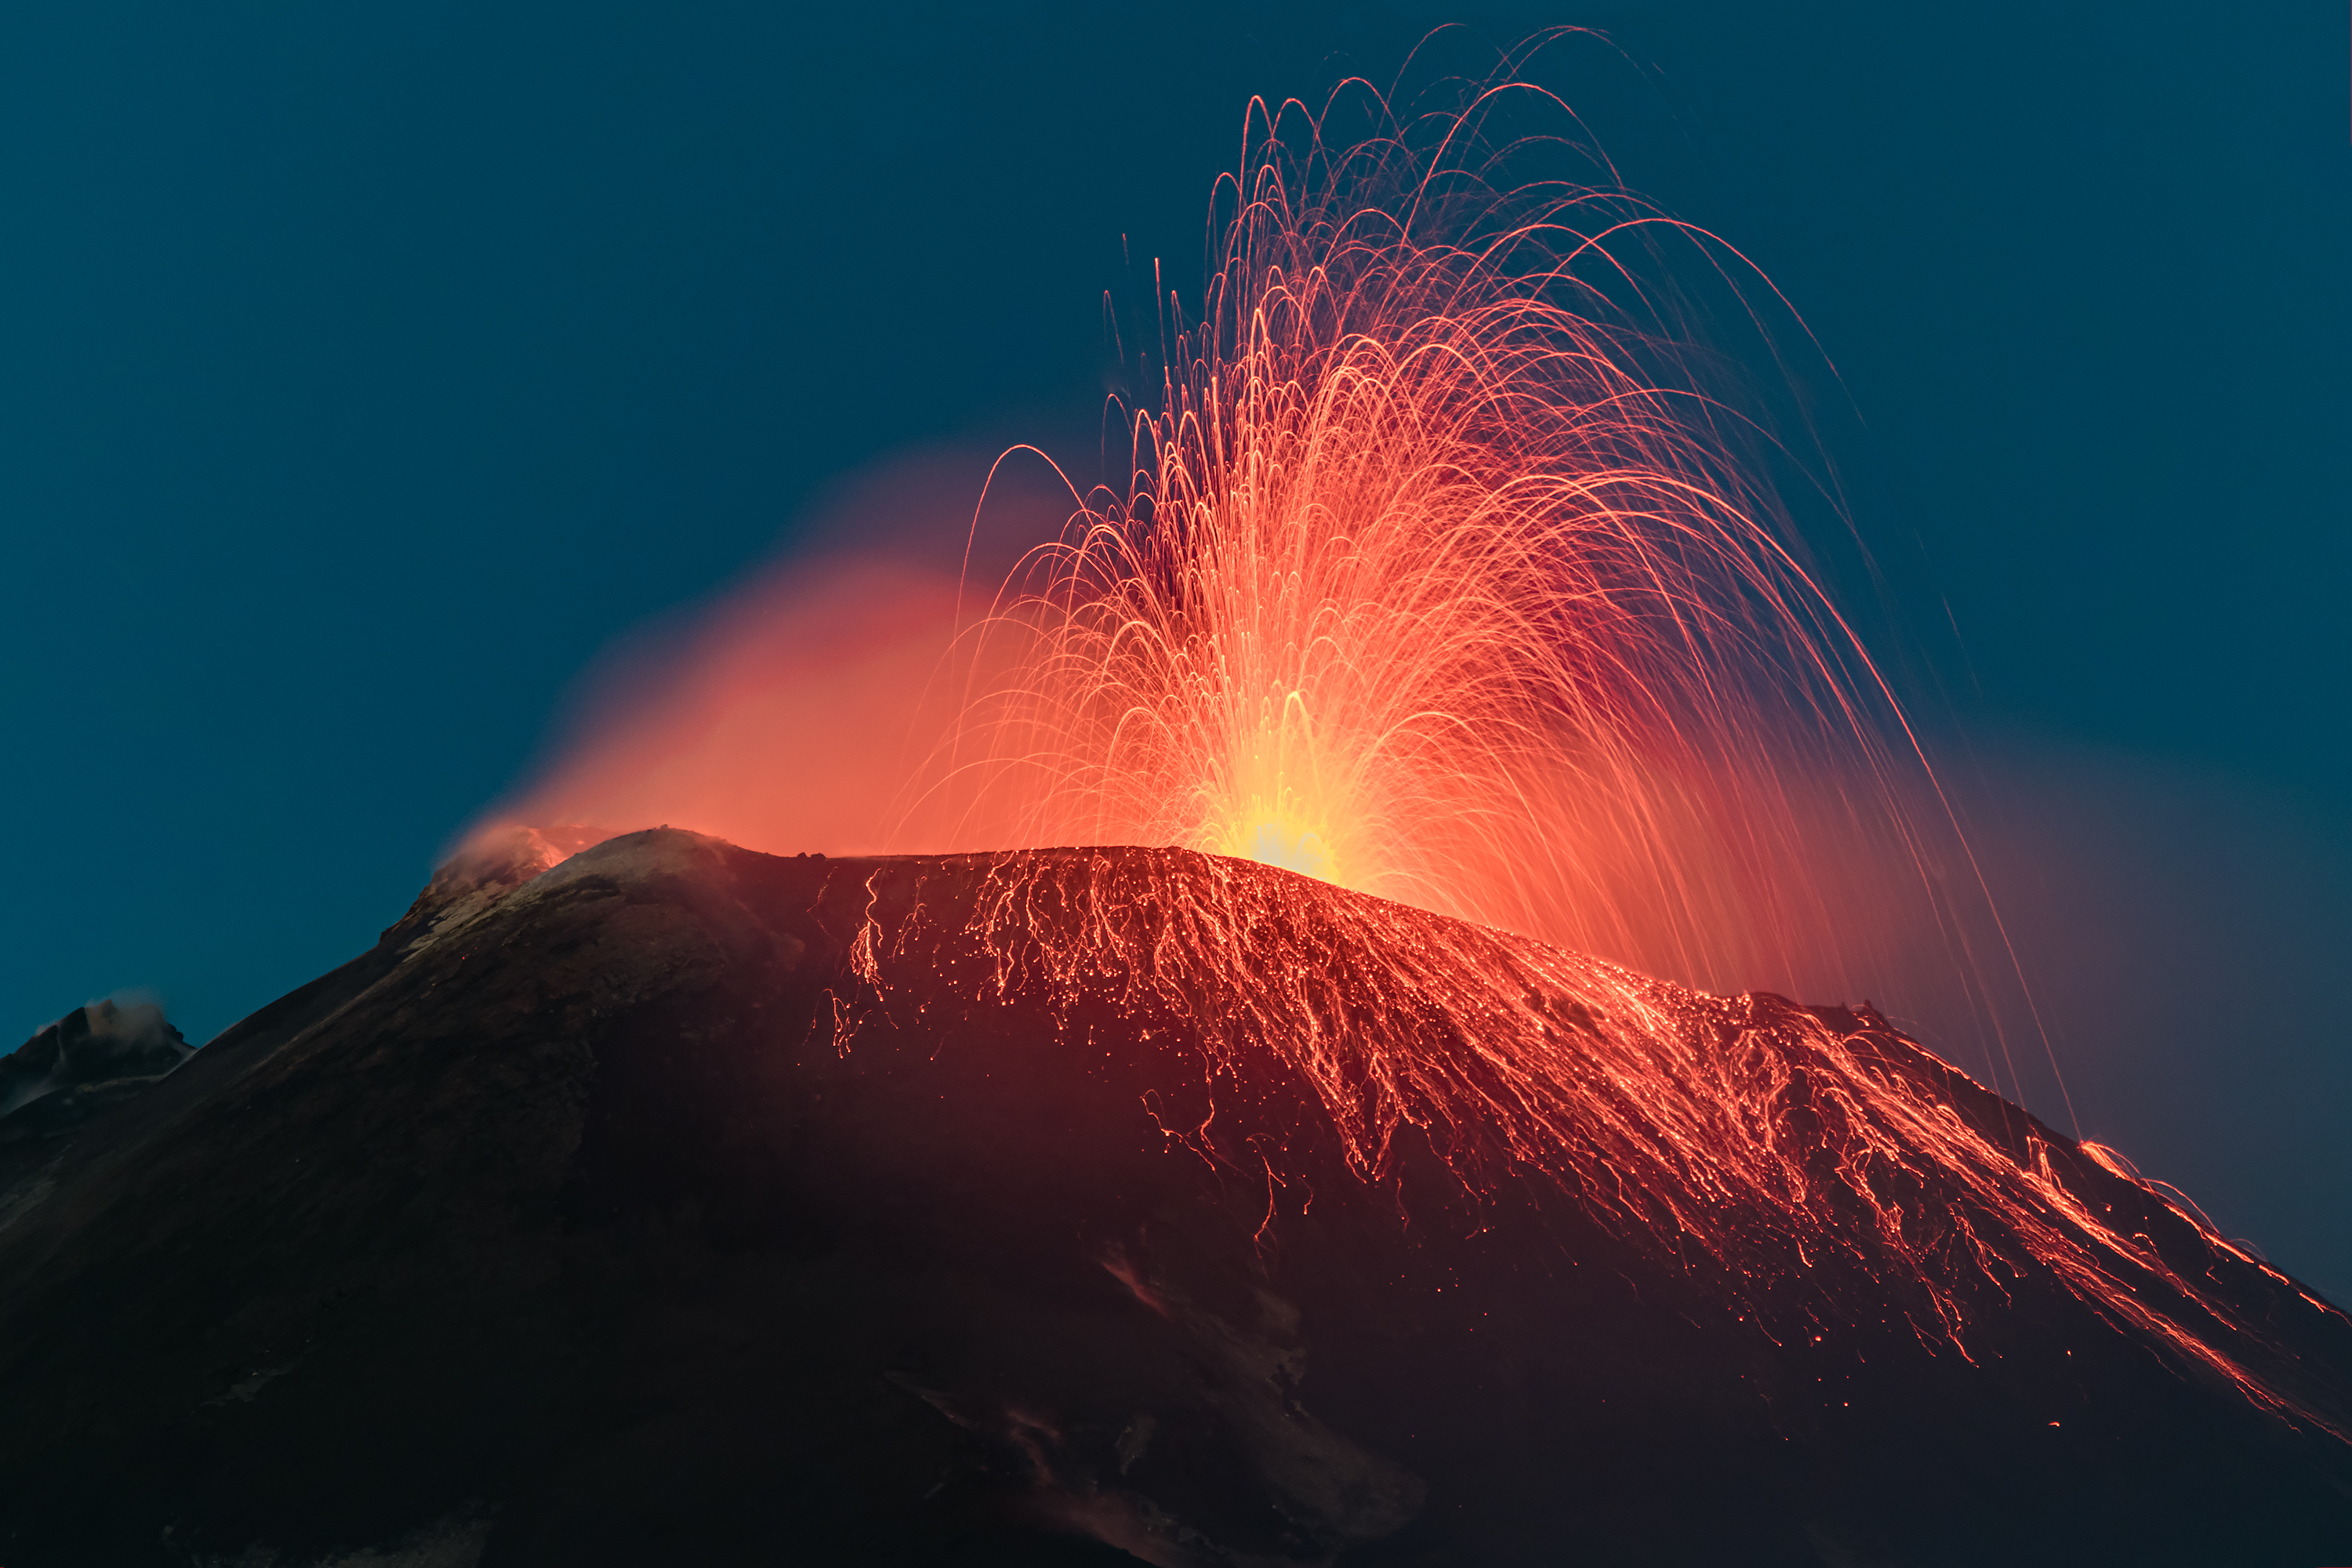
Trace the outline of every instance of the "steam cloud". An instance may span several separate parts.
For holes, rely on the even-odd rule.
[[[173,1070],[194,1052],[153,1001],[135,1001],[124,1006],[108,998],[72,1011],[0,1060],[0,1118],[58,1093],[133,1080],[146,1081]]]

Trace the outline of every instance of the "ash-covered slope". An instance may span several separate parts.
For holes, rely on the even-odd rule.
[[[2087,1150],[2040,1125],[1865,1015],[1693,994],[1555,951],[1240,862],[1144,849],[857,861],[768,858],[677,832],[617,838],[539,874],[573,846],[538,838],[447,868],[376,950],[254,1016],[138,1099],[106,1110],[0,1196],[0,1562],[45,1565],[866,1563],[1922,1563],[2352,1561],[2352,1324]]]

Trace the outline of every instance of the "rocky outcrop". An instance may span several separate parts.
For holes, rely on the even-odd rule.
[[[154,1003],[137,1003],[126,1007],[106,999],[72,1011],[0,1060],[0,1143],[68,1132],[100,1111],[145,1091],[194,1054]]]
[[[253,1016],[142,1095],[100,1114],[0,1196],[0,1552],[11,1568],[99,1565],[832,1563],[2306,1563],[2352,1556],[2352,1324],[2101,1156],[2003,1103],[1870,1016],[1761,998],[1710,998],[1265,868],[1162,850],[866,860],[767,857],[662,830],[576,854],[519,838],[456,861],[373,951]],[[1539,1083],[1512,1039],[1559,1065]]]

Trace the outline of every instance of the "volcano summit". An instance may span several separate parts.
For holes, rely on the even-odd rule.
[[[1222,1563],[2321,1562],[2352,1551],[2352,1322],[2133,1178],[2113,1155],[2051,1131],[1864,1011],[1692,993],[1559,950],[1253,864],[1176,850],[1074,849],[947,858],[781,858],[665,829],[596,844],[528,833],[454,861],[373,950],[240,1023],[144,1093],[0,1147],[0,1550],[11,1568],[103,1564]]]

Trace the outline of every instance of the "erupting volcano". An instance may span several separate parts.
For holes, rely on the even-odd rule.
[[[1132,421],[1136,479],[1124,498],[1098,493],[969,637],[981,679],[945,749],[937,791],[967,797],[1006,844],[1162,843],[1270,863],[1401,901],[1704,974],[1727,973],[1777,942],[1813,939],[1801,798],[1835,779],[1869,803],[1844,813],[1845,832],[1891,826],[1875,721],[1891,711],[1874,672],[1785,542],[1773,501],[1744,474],[1721,429],[1735,417],[1681,362],[1688,354],[1622,255],[1669,224],[1622,194],[1545,184],[1498,190],[1464,155],[1480,145],[1475,110],[1416,132],[1334,153],[1315,137],[1296,155],[1255,115],[1202,322],[1186,331],[1173,295],[1160,305],[1168,350],[1160,409]]]
[[[911,761],[852,759],[872,824],[793,843],[829,757],[822,733],[736,747],[704,675],[756,680],[757,659],[714,658],[556,773],[455,858],[376,949],[235,1027],[152,1089],[58,1138],[46,1121],[0,1142],[0,1376],[18,1399],[0,1445],[0,1547],[11,1564],[1152,1561],[1158,1564],[2308,1561],[2352,1541],[2352,1322],[2098,1146],[2058,1131],[1980,1081],[1864,1005],[1799,1005],[1770,990],[1923,942],[1979,997],[2002,941],[1918,745],[1765,477],[1778,437],[1698,348],[1694,307],[1654,264],[1668,243],[1727,275],[1736,258],[1609,184],[1528,179],[1491,117],[1535,89],[1507,83],[1344,149],[1255,108],[1197,318],[1156,285],[1158,403],[1123,421],[1132,482],[1087,495],[989,604],[901,604],[933,673],[896,709]]]
[[[1131,458],[1125,488],[1081,493],[1060,537],[1028,552],[991,602],[969,579],[950,596],[865,568],[809,573],[827,595],[747,606],[686,669],[509,807],[511,821],[688,826],[774,852],[985,851],[1076,844],[1169,845],[1255,860],[1718,988],[1870,976],[1871,927],[1899,924],[1937,951],[1977,935],[1970,868],[1886,686],[1819,584],[1769,476],[1788,441],[1698,336],[1702,307],[1753,312],[1727,248],[1612,185],[1570,181],[1607,168],[1559,137],[1498,142],[1489,119],[1535,89],[1502,83],[1461,108],[1337,149],[1303,110],[1251,110],[1239,172],[1219,184],[1216,256],[1197,321],[1155,284],[1156,350],[1126,356],[1160,384],[1153,406],[1113,421]],[[810,713],[776,691],[854,687],[864,709],[889,709],[897,734],[814,770],[779,734]],[[865,620],[906,616],[877,665],[851,667],[852,605]],[[864,787],[863,816],[831,798],[832,780],[854,771]],[[1671,262],[1706,270],[1720,300],[1685,286]],[[930,682],[904,679],[929,626]]]

